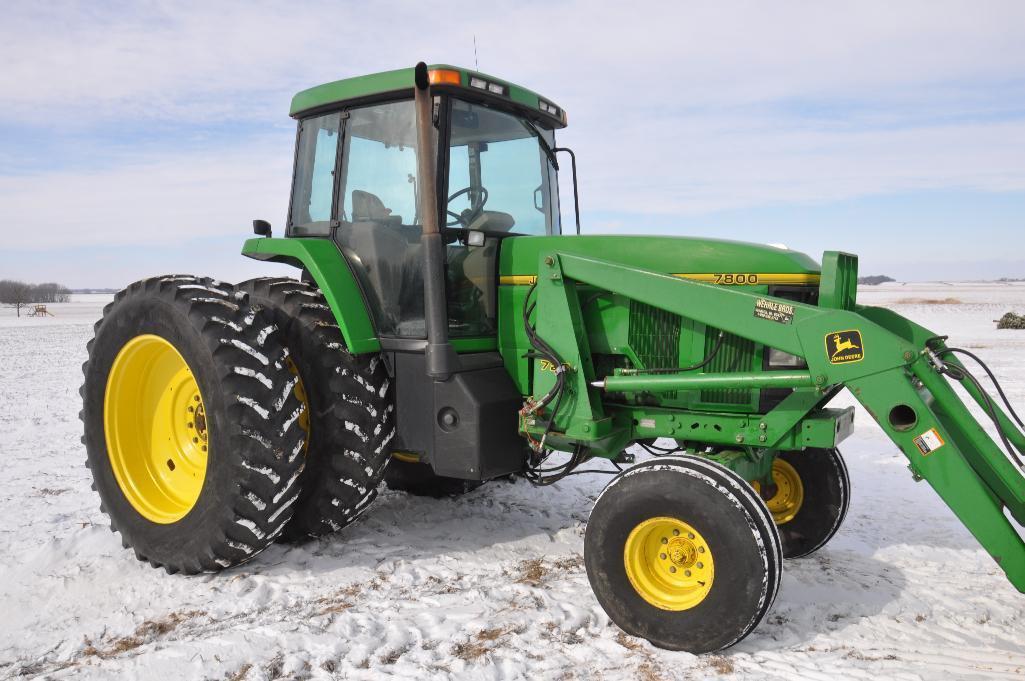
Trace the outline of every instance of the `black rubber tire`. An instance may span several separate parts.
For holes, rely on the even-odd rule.
[[[371,505],[391,457],[389,445],[395,433],[392,391],[384,363],[378,354],[354,355],[348,352],[336,320],[321,292],[315,285],[288,278],[256,278],[237,285],[247,292],[254,304],[267,307],[282,332],[304,387],[310,411],[306,469],[301,479],[302,491],[291,521],[283,535],[284,540],[296,540],[333,532],[352,522]]]
[[[789,559],[807,556],[821,548],[834,536],[841,526],[849,508],[851,486],[846,465],[839,451],[835,449],[808,449],[804,451],[781,452],[778,456],[794,467],[801,480],[804,493],[804,499],[794,518],[787,522],[777,526],[783,546],[784,557]]]
[[[171,573],[212,571],[246,562],[265,549],[289,522],[299,491],[298,479],[303,468],[303,434],[296,424],[303,407],[292,393],[295,380],[285,365],[287,351],[269,315],[250,307],[247,296],[224,283],[188,275],[169,275],[136,282],[117,294],[94,327],[94,338],[88,343],[82,388],[84,437],[93,484],[113,531],[120,532],[124,547],[133,549],[138,559]],[[195,504],[179,521],[166,524],[154,523],[143,516],[128,501],[115,478],[107,451],[104,420],[104,403],[107,380],[114,359],[126,342],[141,334],[155,334],[170,342],[189,365],[204,398],[210,446],[205,479]]]
[[[439,498],[460,496],[480,487],[484,482],[449,477],[436,475],[429,464],[418,462],[404,461],[394,457],[386,470],[384,479],[387,487],[392,490],[405,492],[412,495]]]
[[[644,638],[657,647],[700,654],[720,650],[738,643],[756,627],[774,602],[781,576],[782,556],[776,528],[766,507],[746,481],[722,466],[693,456],[675,455],[646,460],[617,475],[596,501],[586,528],[584,556],[587,576],[597,599],[610,618],[628,634]],[[642,598],[629,581],[624,562],[624,551],[628,534],[642,521],[659,516],[675,517],[692,525],[706,540],[714,560],[715,577],[710,592],[699,605],[677,612],[658,608]]]

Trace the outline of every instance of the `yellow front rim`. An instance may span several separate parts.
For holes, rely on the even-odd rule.
[[[783,525],[794,519],[800,510],[803,503],[804,491],[800,476],[795,468],[789,463],[777,457],[772,464],[772,479],[777,491],[772,498],[766,501],[766,505],[777,525]],[[760,492],[760,485],[756,480],[753,484],[756,490]]]
[[[160,336],[148,334],[135,337],[125,344],[115,358],[108,377],[104,400],[104,423],[108,456],[117,482],[126,499],[142,516],[155,523],[168,524],[180,520],[195,506],[202,489],[208,462],[209,430],[204,403],[196,380],[188,364],[172,344]]]
[[[639,523],[630,533],[625,543],[624,560],[627,576],[632,586],[645,601],[663,610],[680,611],[695,607],[706,598],[712,587],[714,576],[714,565],[712,553],[705,539],[689,524],[672,517],[655,517]]]

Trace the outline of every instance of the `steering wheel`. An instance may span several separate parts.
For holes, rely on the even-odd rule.
[[[456,192],[447,198],[446,211],[454,220],[445,224],[450,227],[461,223],[465,227],[469,227],[475,218],[483,211],[483,207],[487,202],[489,194],[487,188],[481,187],[478,190],[481,200],[479,206],[462,211],[462,213],[457,213],[447,209],[447,205],[460,196],[474,191],[474,188],[468,186]]]

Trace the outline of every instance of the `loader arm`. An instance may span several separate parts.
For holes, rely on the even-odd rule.
[[[541,253],[536,284],[536,332],[561,357],[567,387],[555,423],[547,424],[543,415],[521,426],[527,435],[546,436],[558,447],[580,442],[602,455],[624,442],[653,437],[688,438],[710,443],[731,441],[754,453],[803,443],[793,434],[814,428],[815,419],[824,419],[840,434],[845,415],[821,408],[841,388],[846,386],[909,460],[912,473],[930,485],[1007,574],[1014,587],[1025,593],[1025,543],[1006,513],[1025,525],[1025,478],[961,401],[936,353],[945,352],[936,334],[888,310],[855,305],[856,257],[843,253],[825,254],[818,306],[684,279],[610,261],[555,251]],[[608,291],[804,358],[808,368],[785,372],[740,372],[727,374],[657,373],[617,369],[605,376],[595,376],[577,288],[582,286]],[[619,405],[609,399],[613,394],[698,390],[709,386],[746,388],[791,387],[795,392],[767,414],[728,415]],[[996,421],[1018,449],[1025,448],[1025,437],[979,388],[966,381],[968,392]],[[558,373],[534,360],[534,398],[539,399],[552,389]]]

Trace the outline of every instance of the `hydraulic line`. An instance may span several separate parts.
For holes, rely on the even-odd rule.
[[[966,367],[941,359],[943,354],[961,354],[971,358],[982,367],[992,382],[1009,413],[1019,426],[1023,425],[996,376],[985,363],[977,355],[961,348],[942,347],[934,350],[931,344],[946,341],[945,335],[926,340],[926,347],[935,354],[943,368],[943,373],[947,373],[950,377],[962,383],[967,380],[974,386],[983,399],[984,410],[992,422],[1009,457],[1024,474],[1025,472],[1025,461],[1021,458],[1024,453],[1010,441],[1004,428],[997,416],[997,411],[992,399],[980,382]],[[1018,436],[1023,436],[1019,431]]]

